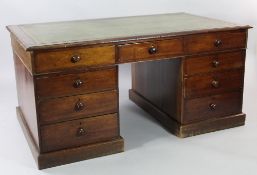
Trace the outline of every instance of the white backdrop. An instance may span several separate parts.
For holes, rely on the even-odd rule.
[[[178,12],[186,12],[220,19],[242,24],[247,24],[257,28],[257,0],[251,0],[182,0],[160,0],[156,1],[146,0],[110,0],[106,1],[96,0],[28,0],[24,1],[18,0],[0,0],[0,124],[0,174],[79,174],[166,174],[170,173],[177,174],[257,174],[257,111],[256,106],[257,102],[256,85],[257,72],[256,49],[257,33],[256,29],[250,29],[245,81],[244,110],[247,114],[247,122],[246,126],[184,139],[179,139],[171,135],[165,130],[148,115],[128,100],[127,91],[130,87],[130,64],[120,65],[120,98],[121,134],[125,139],[126,145],[124,153],[86,161],[41,171],[37,170],[33,159],[15,116],[15,106],[17,105],[14,73],[9,34],[5,28],[6,25],[70,20],[99,18]]]

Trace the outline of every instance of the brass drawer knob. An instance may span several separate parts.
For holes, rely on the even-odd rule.
[[[151,47],[150,47],[148,51],[150,55],[151,54],[156,54],[157,52],[157,48],[153,46]]]
[[[83,103],[79,101],[79,103],[78,101],[75,105],[75,111],[80,112],[78,111],[82,111],[85,107],[84,103]]]
[[[211,83],[214,88],[218,88],[219,86],[219,82],[215,80],[213,80],[212,83]]]
[[[217,105],[213,103],[212,102],[209,106],[211,110],[216,110]]]
[[[71,57],[71,62],[74,63],[79,62],[81,58],[79,57],[81,56],[75,55]]]
[[[220,47],[222,44],[222,40],[217,39],[216,41],[215,39],[214,46],[216,47]]]
[[[77,132],[77,136],[82,136],[86,134],[86,130],[85,129],[80,127],[81,128],[78,128]]]
[[[73,83],[73,87],[75,88],[79,88],[83,83],[83,81],[79,79],[77,80]]]
[[[219,66],[220,62],[216,60],[215,59],[212,63],[213,67],[215,67],[215,68]]]

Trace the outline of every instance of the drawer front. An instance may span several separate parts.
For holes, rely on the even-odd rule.
[[[57,97],[80,94],[89,93],[100,91],[117,89],[117,67],[112,68],[108,69],[86,72],[84,73],[73,74],[59,75],[55,76],[47,75],[36,79],[36,89],[37,87],[36,93],[39,98],[44,97]]]
[[[41,130],[42,152],[47,152],[52,151],[84,145],[97,142],[106,141],[114,138],[119,136],[119,127],[118,118],[117,114],[110,114],[106,115],[77,120],[42,126]]]
[[[191,122],[209,119],[217,117],[221,117],[228,116],[234,114],[238,114],[242,112],[242,96],[241,92],[234,92],[232,93],[224,94],[206,97],[204,98],[199,98],[188,100],[185,101],[184,111],[183,118],[183,123],[186,124]]]
[[[185,97],[188,98],[192,98],[204,96],[217,94],[231,91],[240,90],[243,88],[244,73],[243,69],[237,69],[235,70],[227,71],[210,73],[210,74],[199,76],[194,76],[187,78],[185,78]]]
[[[164,58],[166,57],[179,55],[183,54],[183,39],[181,38],[175,38],[173,39],[150,42],[140,43],[136,43],[120,45],[118,47],[118,54],[119,62],[131,62],[141,60]]]
[[[113,64],[115,63],[115,46],[104,46],[100,47],[95,47],[79,48],[60,50],[51,51],[43,52],[36,52],[35,55],[35,69],[36,73],[43,73],[59,71],[67,69],[78,68],[83,68],[89,66],[95,66]]]
[[[232,69],[243,68],[245,63],[245,51],[235,51],[237,52],[233,52],[218,54],[206,55],[202,56],[190,57],[186,58],[184,62],[184,76],[188,76],[210,72],[225,70]]]
[[[246,48],[246,42],[247,34],[245,30],[243,31],[239,30],[241,31],[236,31],[220,32],[216,33],[200,34],[187,36],[185,40],[186,44],[186,49],[188,53],[194,53],[205,52],[223,50],[227,49],[240,48]]]
[[[82,117],[86,117],[106,114],[110,113],[114,113],[118,111],[118,94],[116,90],[112,91],[108,91],[96,93],[66,97],[42,100],[38,104],[38,108],[40,119],[40,124],[45,124],[58,121],[62,121],[81,118]]]

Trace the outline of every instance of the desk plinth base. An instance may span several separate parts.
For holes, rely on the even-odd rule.
[[[235,127],[244,125],[245,123],[245,114],[240,114],[211,119],[194,123],[184,125],[179,123],[175,120],[160,110],[154,105],[149,101],[139,94],[131,89],[129,91],[129,98],[136,104],[144,110],[150,114],[157,120],[168,130],[173,134],[179,137],[183,138],[197,135],[216,131]]]
[[[52,167],[65,164],[71,163],[79,161],[98,157],[122,152],[124,151],[124,141],[122,137],[120,137],[116,139],[104,142],[93,144],[67,149],[46,153],[39,153],[38,149],[33,140],[29,131],[27,124],[19,107],[16,108],[17,116],[18,120],[20,124],[24,134],[27,140],[32,153],[35,160],[37,164],[39,169],[43,169]]]

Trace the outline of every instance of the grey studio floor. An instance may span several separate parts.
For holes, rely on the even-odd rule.
[[[103,174],[124,174],[141,174],[153,175],[162,174],[192,174],[203,175],[231,174],[250,175],[257,174],[257,91],[257,61],[254,55],[248,54],[247,56],[245,82],[244,101],[243,110],[247,115],[246,126],[201,135],[184,139],[177,138],[167,131],[149,115],[133,103],[128,98],[128,90],[131,86],[130,68],[130,64],[120,65],[119,69],[120,97],[120,116],[121,134],[125,140],[125,152],[103,157],[38,171],[29,148],[21,129],[16,119],[15,106],[17,105],[14,75],[8,78],[3,78],[1,84],[1,92],[5,92],[1,95],[0,107],[1,111],[0,122],[0,136],[1,140],[0,159],[0,174],[5,175],[14,174],[25,175],[40,174],[69,175],[90,174],[88,175]]]

